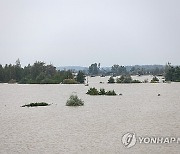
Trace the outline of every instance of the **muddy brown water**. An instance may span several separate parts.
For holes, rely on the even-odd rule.
[[[175,136],[180,137],[180,83],[161,83],[153,84],[149,83],[135,84],[107,84],[108,77],[102,78],[98,77],[92,78],[89,77],[89,86],[79,85],[65,85],[61,84],[55,85],[29,85],[7,84],[0,84],[0,153],[5,154],[21,153],[24,154],[29,153],[68,154],[104,154],[145,153],[163,153],[168,154],[179,153],[180,149],[180,144],[142,144],[138,143],[134,146],[128,149],[124,147],[121,140],[123,135],[128,132],[135,132],[137,136]],[[85,94],[89,87],[104,88],[107,90],[115,90],[118,94],[122,93],[122,96],[90,96]],[[68,107],[64,105],[71,94],[76,94],[84,101],[85,105],[80,107]],[[37,102],[44,101],[53,104],[45,107],[24,108],[19,107],[30,102]],[[134,77],[142,80],[149,77]],[[99,83],[100,81],[105,83]]]

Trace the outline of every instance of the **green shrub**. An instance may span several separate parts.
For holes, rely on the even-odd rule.
[[[64,79],[63,82],[63,84],[77,84],[77,81],[74,79]]]
[[[80,99],[79,99],[77,95],[71,95],[69,99],[67,100],[66,105],[67,106],[83,106],[84,104],[84,102]]]
[[[141,81],[137,80],[132,80],[131,83],[143,83]]]
[[[132,80],[131,76],[129,75],[122,75],[121,77],[116,79],[116,82],[119,83],[143,83],[141,81],[137,80]]]
[[[94,87],[95,88],[90,88],[86,94],[93,95],[99,95],[99,94],[98,90]]]
[[[151,83],[159,83],[159,79],[155,76],[154,76],[151,81]]]
[[[117,95],[114,90],[110,91],[108,91],[107,90],[106,95]]]
[[[111,76],[108,81],[108,83],[115,83],[115,81],[113,77]]]
[[[79,71],[76,78],[77,82],[81,84],[85,82],[86,79],[84,78],[86,77],[84,73],[81,71]]]
[[[99,92],[99,95],[105,95],[106,93],[105,89],[103,88],[101,88]]]
[[[93,95],[117,95],[114,90],[110,91],[108,91],[106,92],[104,88],[101,88],[99,91],[95,88],[90,88],[86,94]]]
[[[46,106],[50,105],[50,104],[43,102],[38,102],[34,103],[26,104],[20,107],[33,107],[42,106]]]
[[[130,75],[122,75],[121,77],[116,79],[116,82],[119,83],[131,83],[132,81],[132,79]]]

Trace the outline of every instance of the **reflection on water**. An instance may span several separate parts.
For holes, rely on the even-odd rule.
[[[130,149],[125,149],[121,142],[121,137],[127,132],[135,132],[139,135],[144,136],[180,136],[180,125],[179,121],[180,117],[180,83],[162,84],[164,83],[152,84],[148,83],[144,84],[107,84],[108,77],[97,77],[93,78],[89,78],[89,86],[79,85],[20,85],[16,84],[12,85],[6,84],[0,84],[0,153],[68,153],[83,153],[81,154],[90,153],[108,153],[133,153],[179,153],[179,145],[174,144],[168,145],[152,145],[138,144]],[[103,88],[110,90],[114,89],[118,94],[122,93],[122,96],[90,96],[85,94],[90,87]],[[65,106],[66,101],[72,93],[76,93],[79,97],[84,100],[85,105],[81,107],[69,107]],[[43,101],[54,104],[47,107],[25,108],[19,107],[30,102],[36,102],[38,101]],[[142,80],[149,78],[149,82],[151,77],[148,76],[144,77],[132,77]],[[99,84],[100,81],[105,83]],[[157,97],[160,92],[161,96]]]

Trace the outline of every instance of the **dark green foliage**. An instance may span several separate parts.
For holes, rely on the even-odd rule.
[[[99,91],[95,88],[90,88],[86,94],[93,95],[106,95],[110,96],[111,95],[117,95],[114,90],[110,91],[107,91],[106,93],[105,89],[101,88]]]
[[[77,84],[77,81],[74,79],[64,79],[63,82],[63,84]]]
[[[101,88],[99,92],[99,95],[105,95],[106,93],[105,89],[103,88]]]
[[[178,66],[174,67],[169,64],[169,65],[166,66],[165,73],[165,80],[167,81],[180,82],[180,66]]]
[[[38,102],[34,103],[26,104],[20,107],[33,107],[42,106],[46,106],[50,105],[50,104],[43,102]]]
[[[126,68],[124,66],[120,66],[116,64],[111,67],[111,71],[114,75],[118,76],[116,75],[122,75],[127,74]]]
[[[116,82],[119,83],[142,83],[138,80],[132,80],[131,76],[129,75],[122,75],[121,77],[116,79]]]
[[[151,81],[151,83],[159,83],[159,79],[155,76],[154,76]]]
[[[100,68],[100,62],[99,64],[95,63],[93,65],[92,63],[90,67],[89,65],[89,74],[92,75],[98,75]]]
[[[58,84],[60,83],[56,80],[50,79],[46,77],[47,78],[45,78],[42,80],[41,80],[40,84]]]
[[[81,71],[79,71],[77,75],[76,79],[78,83],[84,83],[85,81],[85,74]]]
[[[162,65],[146,65],[138,66],[140,65],[137,65],[133,66],[128,66],[126,67],[130,74],[133,75],[162,75],[164,72],[164,66]]]
[[[132,80],[131,83],[143,83],[141,81],[137,80]]]
[[[12,79],[7,83],[12,84],[16,83],[16,80]]]
[[[98,90],[94,87],[95,88],[90,88],[86,94],[93,95],[99,95],[99,94]]]
[[[108,96],[113,95],[117,95],[113,89],[112,91],[108,91],[107,90],[106,95],[110,95]]]
[[[18,83],[23,84],[57,84],[63,82],[64,79],[74,79],[74,77],[71,71],[58,71],[55,69],[57,68],[52,65],[47,65],[43,62],[37,61],[32,65],[25,66],[23,69],[21,66],[20,61],[18,58],[15,65],[7,65],[7,64],[3,67],[4,66],[0,65],[0,83],[8,83],[10,80],[10,82],[15,81]]]
[[[119,83],[131,83],[132,81],[132,80],[131,76],[128,75],[124,76],[126,75],[122,75],[121,77],[116,79],[116,82]]]
[[[77,95],[71,95],[69,99],[67,100],[66,105],[67,106],[83,106],[84,104],[84,102],[80,99],[79,99]]]
[[[113,77],[111,76],[108,81],[108,83],[115,83],[115,81]]]

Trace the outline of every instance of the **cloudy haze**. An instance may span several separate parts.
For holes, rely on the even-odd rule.
[[[0,63],[4,65],[6,63],[14,63],[18,57],[24,66],[37,60],[44,61],[48,63],[52,63],[56,66],[73,65],[88,66],[92,63],[96,62],[100,62],[102,66],[110,66],[116,63],[122,65],[147,64],[164,64],[168,61],[175,65],[180,64],[179,60],[180,56],[180,0],[0,0]]]

